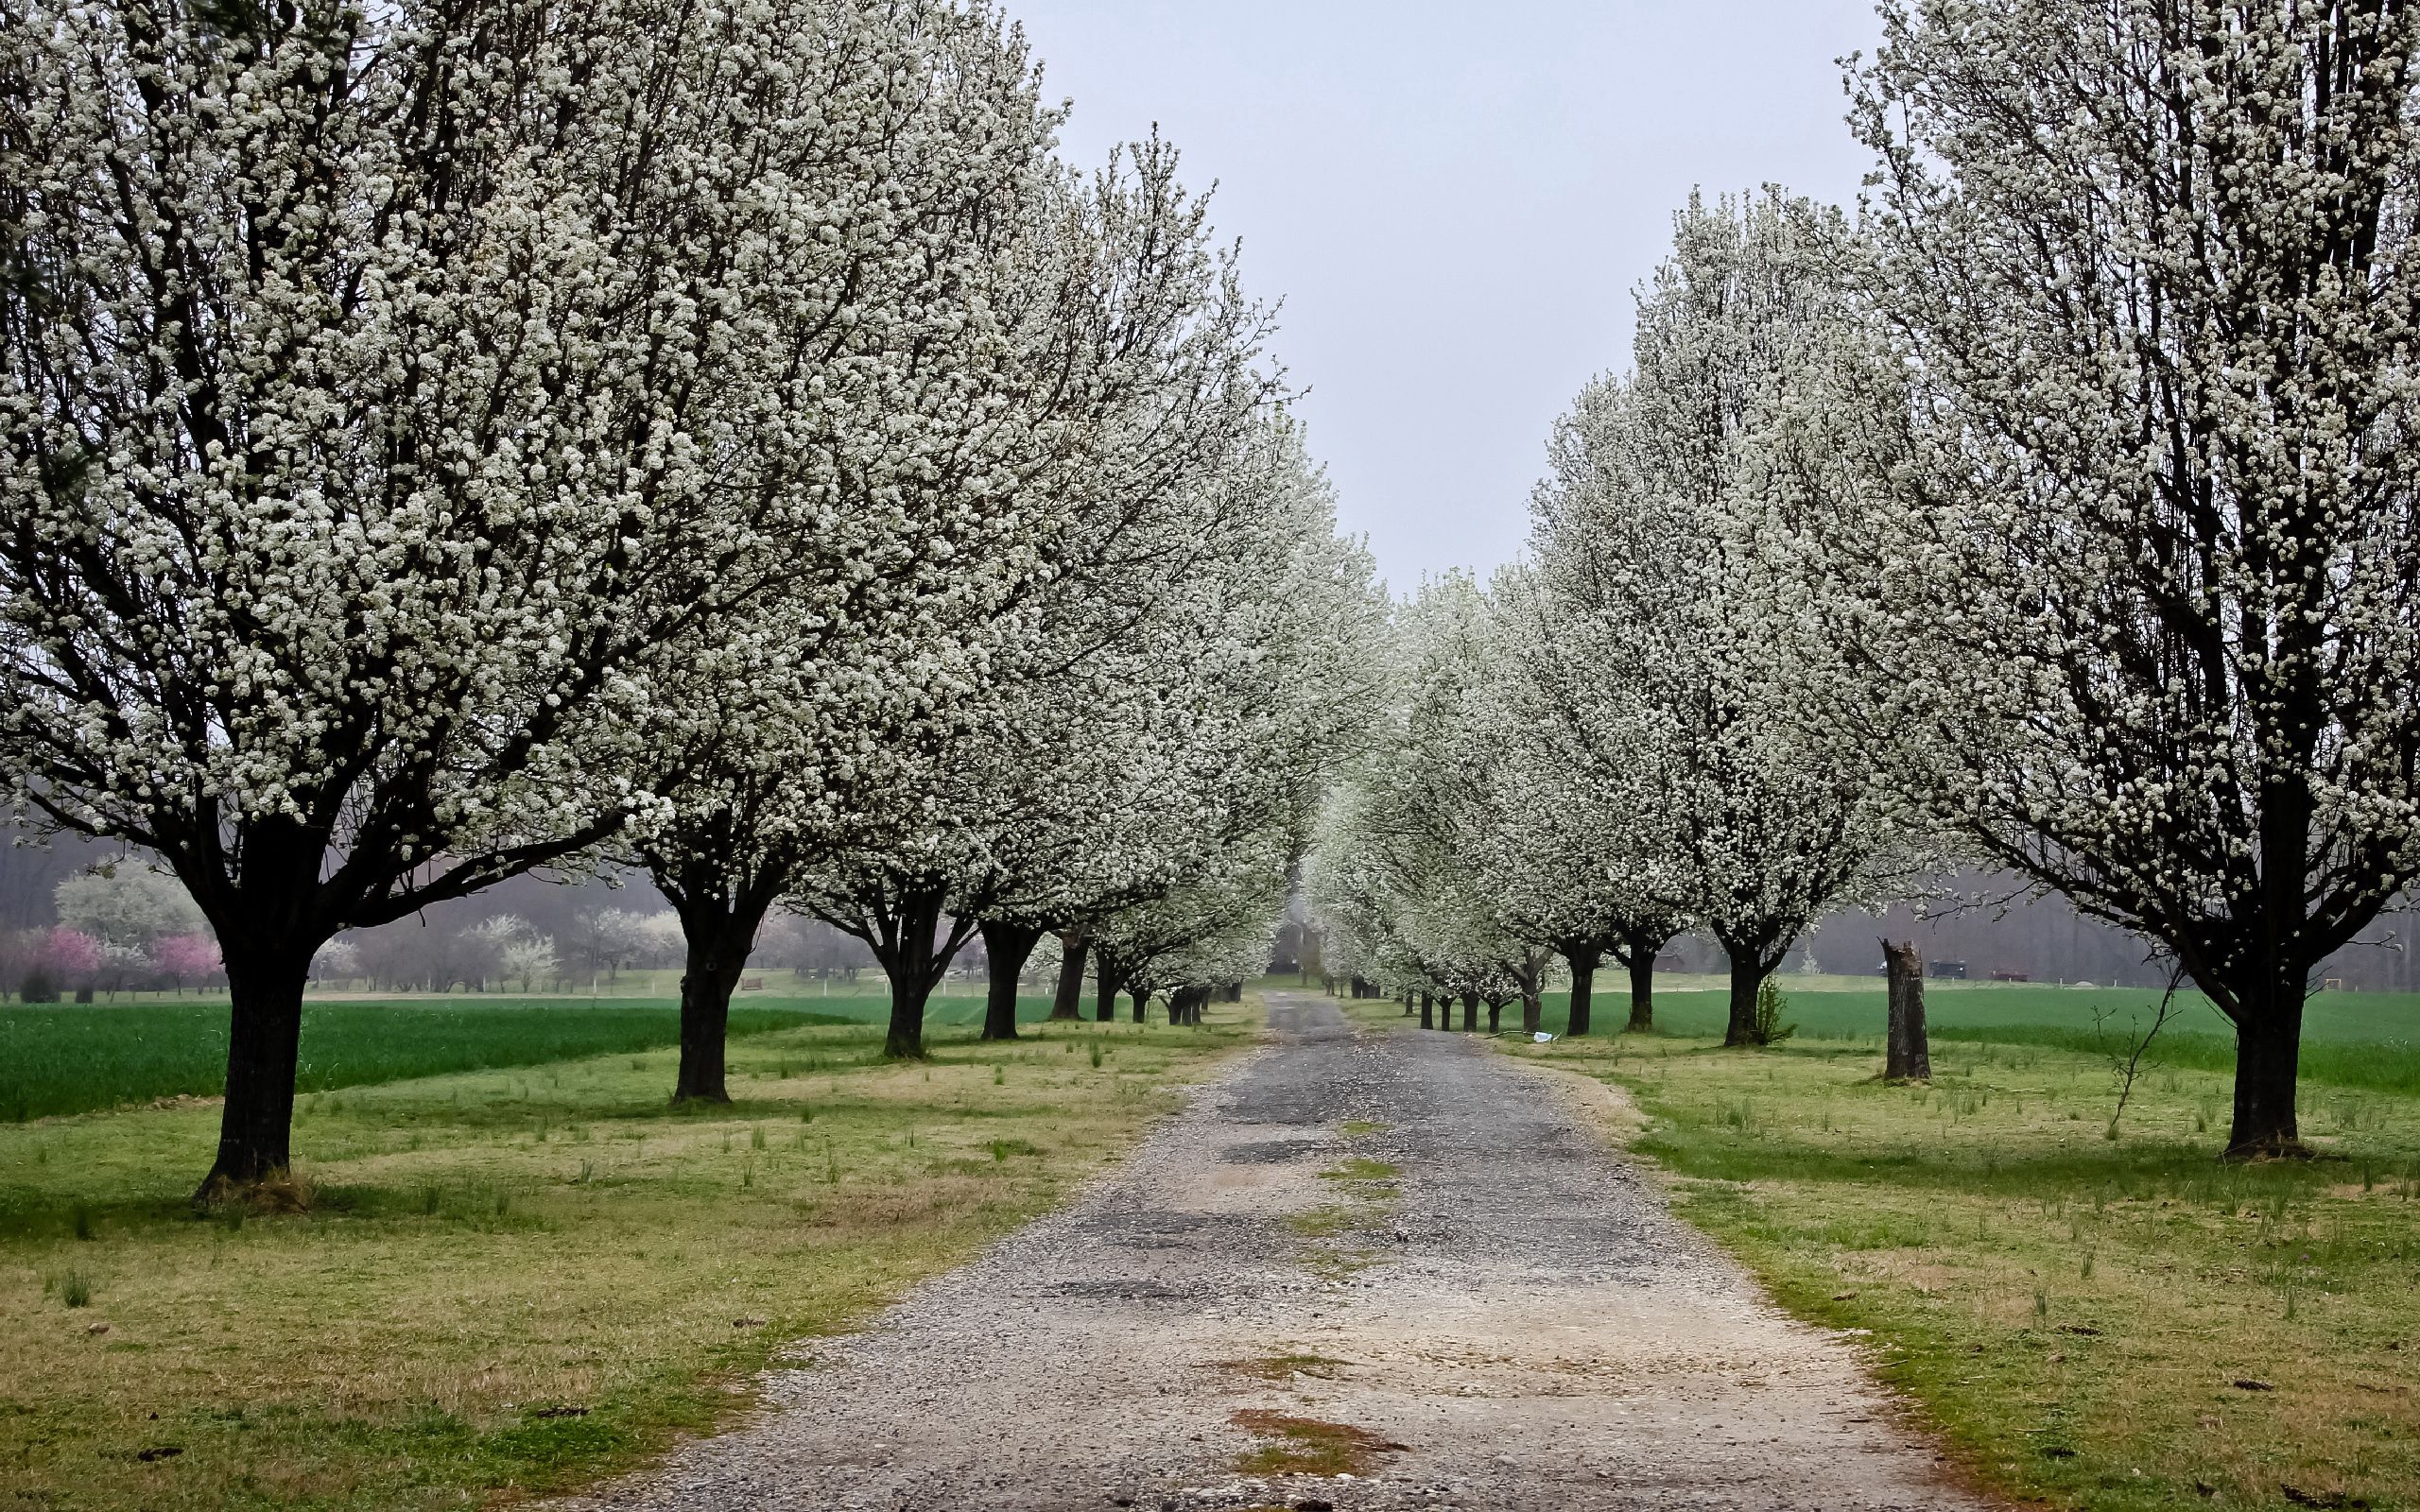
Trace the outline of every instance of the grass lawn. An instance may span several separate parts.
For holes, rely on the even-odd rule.
[[[1213,1006],[1210,1026],[1053,1025],[1013,1045],[980,1046],[966,1030],[941,1030],[929,1063],[881,1063],[879,1028],[852,1024],[769,1028],[733,1043],[731,1107],[676,1113],[666,1106],[674,1052],[647,1049],[399,1080],[305,1096],[295,1133],[300,1173],[315,1191],[308,1212],[193,1215],[185,1201],[216,1137],[215,1105],[148,1107],[0,1125],[0,1480],[24,1508],[450,1508],[589,1481],[724,1420],[749,1402],[749,1374],[786,1343],[851,1328],[914,1281],[958,1263],[1113,1161],[1214,1057],[1253,1038],[1257,1005]]]
[[[2050,1044],[1935,1038],[1931,1087],[1880,1085],[1877,1042],[1802,1038],[1772,1051],[1724,1051],[1707,1038],[1656,1034],[1509,1045],[1512,1052],[1618,1084],[1651,1119],[1634,1147],[1670,1172],[1677,1210],[1745,1260],[1784,1305],[1819,1324],[1867,1332],[1879,1376],[1910,1396],[1979,1480],[2005,1493],[2077,1509],[2420,1507],[2420,1097],[2340,1084],[2307,1084],[2302,1126],[2323,1160],[2246,1167],[2219,1164],[2230,1089],[2226,1073],[2189,1063],[2159,1063],[2139,1083],[2112,1141],[2115,1077],[2105,1057]]]

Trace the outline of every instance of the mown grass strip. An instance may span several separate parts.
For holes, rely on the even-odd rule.
[[[2411,1366],[2420,1340],[2420,1098],[2344,1084],[2306,1089],[2302,1125],[2323,1160],[2252,1166],[2221,1164],[2229,1088],[2225,1074],[2169,1062],[2142,1079],[2111,1137],[2116,1089],[2106,1057],[2045,1040],[2010,1042],[1938,1036],[1931,1086],[1882,1086],[1879,1050],[1844,1041],[1795,1041],[1779,1051],[1725,1052],[1708,1040],[1623,1036],[1514,1049],[1626,1088],[1651,1122],[1634,1147],[1673,1172],[1676,1208],[1751,1264],[1783,1304],[1817,1323],[1862,1331],[1881,1377],[1914,1399],[1974,1473],[2008,1494],[2085,1512],[2149,1512],[2156,1507],[2420,1506],[2420,1399]]]
[[[301,1213],[230,1207],[198,1219],[184,1201],[216,1131],[214,1108],[146,1108],[0,1127],[0,1464],[21,1502],[52,1509],[417,1509],[484,1504],[568,1488],[641,1461],[682,1435],[711,1430],[745,1403],[748,1376],[791,1342],[848,1329],[918,1280],[959,1263],[1117,1158],[1212,1058],[1250,1041],[1254,1010],[1222,1005],[1209,1027],[1052,1026],[1016,1044],[977,1044],[965,1030],[936,1035],[930,1062],[883,1063],[879,1031],[862,1025],[777,1028],[734,1044],[731,1106],[669,1108],[670,1051],[628,1052],[305,1094],[295,1131],[300,1175],[313,1200]],[[1107,1043],[1099,1065],[1069,1045]]]

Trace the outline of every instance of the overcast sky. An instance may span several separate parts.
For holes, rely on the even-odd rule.
[[[1222,233],[1240,237],[1253,292],[1284,301],[1279,353],[1301,387],[1313,447],[1336,482],[1346,528],[1366,534],[1397,592],[1445,567],[1491,568],[1518,553],[1550,422],[1591,374],[1626,365],[1634,290],[1663,253],[1672,213],[1693,186],[1736,191],[1769,181],[1846,204],[1867,163],[1845,129],[1838,57],[1874,45],[1872,0],[1005,0],[1046,64],[1047,94],[1076,102],[1065,146],[1083,163],[1156,124],[1184,149],[1190,182],[1219,181],[1215,211]]]

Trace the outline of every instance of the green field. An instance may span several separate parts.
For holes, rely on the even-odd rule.
[[[301,1091],[319,1091],[474,1070],[528,1066],[575,1057],[650,1050],[678,1043],[676,1002],[478,996],[383,1001],[316,1001],[305,1006],[298,1078]],[[228,1011],[224,1002],[188,1002],[45,1006],[0,1005],[0,1121],[56,1116],[182,1096],[215,1096],[223,1089]],[[738,1038],[803,1024],[881,1023],[890,1012],[879,980],[851,995],[744,999],[732,1009],[731,1034]],[[941,1030],[979,1024],[984,999],[961,992],[931,999],[927,1022]],[[1047,1016],[1048,999],[1029,996],[1020,1001],[1020,1018],[1030,1022]]]
[[[2097,1056],[2150,1030],[2161,994],[2150,989],[2080,988],[2014,985],[1932,983],[1927,989],[1927,1022],[1935,1041],[2035,1045]],[[2313,995],[2307,1011],[2302,1068],[2306,1082],[2420,1095],[2420,994],[2326,992]],[[1781,979],[1789,1005],[1786,1016],[1803,1040],[1880,1040],[1887,1012],[1880,985],[1861,978]],[[2234,1040],[2231,1027],[2199,993],[2180,993],[2177,1016],[2160,1032],[2145,1057],[2152,1065],[2214,1072],[2233,1070]],[[1707,977],[1683,977],[1656,991],[1657,1033],[1681,1038],[1720,1038],[1728,1016],[1727,994]],[[1600,978],[1593,1002],[1593,1029],[1599,1034],[1618,1031],[1628,1017],[1627,983],[1617,972]],[[1567,996],[1554,992],[1545,999],[1544,1028],[1560,1036],[1567,1024]],[[1505,1025],[1518,1027],[1517,1009],[1507,1009]]]

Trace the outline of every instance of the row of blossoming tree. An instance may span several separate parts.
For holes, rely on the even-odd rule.
[[[1656,950],[1683,926],[1703,928],[1731,960],[1731,1041],[1754,1040],[1756,988],[1812,919],[1950,851],[2010,868],[2141,936],[2236,1025],[2239,1047],[2230,1152],[2295,1151],[2297,1043],[2313,972],[2411,885],[2420,862],[2420,376],[2412,232],[2420,194],[2413,60],[2420,13],[2396,0],[2288,6],[2187,0],[1896,0],[1876,57],[1850,64],[1851,120],[1876,162],[1856,220],[1777,190],[1684,211],[1669,258],[1641,293],[1632,371],[1591,384],[1555,431],[1527,561],[1488,583],[1436,581],[1400,614],[1383,747],[1329,815],[1316,888],[1352,967],[1398,988],[1531,1005],[1549,954],[1565,957],[1575,988],[1571,1033],[1588,1033],[1591,974],[1607,956],[1629,966],[1642,1025]]]
[[[983,0],[765,0],[708,9],[655,0],[29,1],[0,30],[0,765],[35,822],[139,847],[185,885],[223,949],[233,1027],[221,1139],[204,1194],[285,1167],[304,979],[322,942],[532,870],[621,864],[653,877],[686,936],[679,1096],[721,1098],[727,1003],[769,909],[816,915],[868,940],[891,978],[890,1050],[920,1053],[925,993],[976,929],[1011,993],[986,1032],[1012,1036],[1016,967],[1054,931],[1169,991],[1236,977],[1274,920],[1342,731],[1360,719],[1378,600],[1288,418],[1258,307],[1156,139],[1085,173],[1063,163],[1022,37]]]

